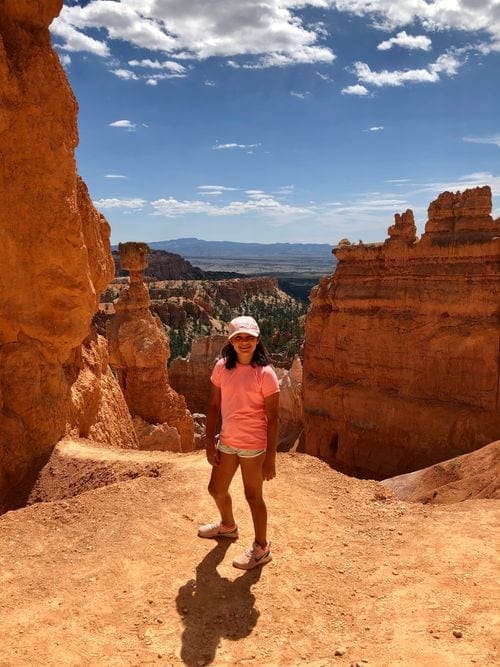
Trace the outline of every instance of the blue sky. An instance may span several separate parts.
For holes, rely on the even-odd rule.
[[[129,240],[153,241],[191,236],[209,240],[316,242],[335,244],[339,239],[382,241],[395,213],[413,208],[419,232],[423,232],[428,203],[441,192],[488,184],[493,188],[495,216],[500,214],[500,0],[265,0],[97,0],[68,2],[51,27],[53,40],[80,105],[78,167],[97,206],[112,224],[112,243]]]

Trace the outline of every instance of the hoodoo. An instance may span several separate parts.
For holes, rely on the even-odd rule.
[[[151,303],[148,290],[143,281],[144,271],[147,266],[149,247],[144,243],[130,243],[119,244],[121,267],[130,273],[130,286],[123,291],[115,304],[116,315],[107,322],[107,335],[110,352],[110,362],[115,369],[131,414],[150,424],[161,424],[178,430],[178,445],[165,447],[182,451],[190,451],[194,449],[194,423],[191,415],[187,409],[185,399],[170,386],[167,369],[167,364],[170,354],[169,342],[160,320],[151,313],[150,308]]]

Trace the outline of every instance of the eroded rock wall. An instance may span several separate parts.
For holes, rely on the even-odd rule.
[[[280,388],[279,425],[278,451],[287,451],[292,448],[303,431],[304,426],[303,419],[302,389],[303,371],[302,364],[300,358],[296,357],[293,362],[291,368],[288,370],[280,368],[275,369],[279,380]]]
[[[169,369],[171,384],[177,392],[185,396],[189,410],[193,413],[201,413],[205,414],[210,390],[210,378],[215,362],[220,357],[220,353],[227,341],[227,337],[220,335],[200,336],[193,341],[188,358],[176,358],[171,363]]]
[[[127,424],[105,424],[102,398],[106,396],[107,405],[120,414],[124,404],[118,386],[107,370],[107,347],[92,337],[81,347],[88,335],[91,318],[97,308],[99,295],[113,275],[108,223],[93,207],[84,184],[77,175],[74,153],[78,140],[76,119],[77,105],[58,57],[51,47],[48,26],[63,6],[61,0],[47,0],[41,3],[4,0],[0,5],[0,224],[0,472],[0,504],[39,459],[43,459],[66,432],[96,432],[109,444],[134,445],[135,437],[128,435]],[[94,407],[79,405],[84,392],[93,396]]]
[[[487,186],[459,193],[443,193],[429,206],[429,218],[422,238],[417,241],[411,210],[397,217],[385,243],[353,246],[344,240],[335,251],[338,263],[334,276],[323,278],[311,294],[312,306],[307,318],[304,351],[304,400],[306,449],[310,453],[370,475],[385,477],[416,470],[476,449],[500,437],[499,384],[500,315],[499,310],[500,276],[500,220],[491,218],[491,191]]]

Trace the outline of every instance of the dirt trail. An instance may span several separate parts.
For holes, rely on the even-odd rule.
[[[205,490],[210,470],[202,452],[184,455],[145,453],[132,455],[148,467],[162,458],[159,477],[141,477],[84,493],[72,499],[35,505],[0,517],[0,666],[41,665],[123,666],[134,665],[306,665],[315,667],[356,663],[379,666],[497,664],[495,642],[499,589],[493,577],[498,570],[496,551],[499,512],[497,500],[476,500],[448,506],[411,505],[395,500],[377,483],[347,478],[307,455],[279,454],[277,479],[266,485],[274,561],[259,571],[244,573],[231,567],[232,558],[252,540],[251,525],[239,478],[234,483],[235,508],[240,525],[240,538],[236,543],[197,539],[196,525],[216,517],[212,503]],[[100,458],[113,466],[117,453],[80,451],[75,442],[73,454],[76,459]]]

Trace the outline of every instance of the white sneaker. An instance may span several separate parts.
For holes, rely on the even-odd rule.
[[[213,538],[222,537],[234,539],[238,538],[238,527],[235,522],[234,527],[230,528],[229,529],[220,522],[216,523],[207,524],[203,525],[198,528],[198,536],[204,538]]]
[[[233,560],[233,566],[240,569],[249,570],[267,563],[271,561],[272,557],[270,549],[272,543],[268,542],[265,547],[263,547],[255,542],[255,543],[241,555]]]

